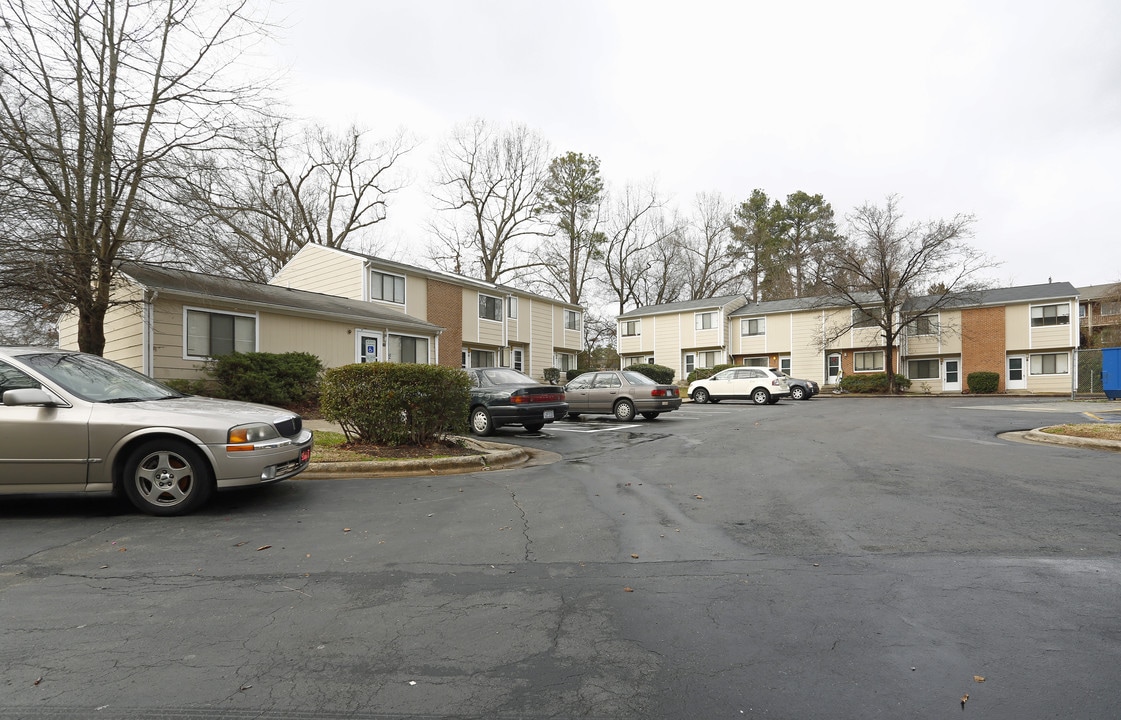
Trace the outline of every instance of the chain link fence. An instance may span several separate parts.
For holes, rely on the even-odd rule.
[[[1075,391],[1076,396],[1092,396],[1105,397],[1102,385],[1102,351],[1099,347],[1092,349],[1079,349],[1075,351],[1077,380]]]

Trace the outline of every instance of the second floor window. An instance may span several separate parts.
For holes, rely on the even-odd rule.
[[[371,299],[401,304],[405,303],[405,277],[372,271],[371,276],[371,285],[370,289]]]
[[[878,309],[867,310],[858,308],[853,310],[852,323],[852,328],[875,328],[880,326],[880,319],[883,313]]]
[[[636,320],[629,321],[622,322],[622,336],[637,336],[641,334],[641,330],[640,321]]]
[[[507,317],[511,319],[516,319],[518,316],[518,298],[510,295],[507,299]]]
[[[915,319],[911,327],[911,335],[915,336],[930,335],[937,335],[937,315],[923,315]]]
[[[765,318],[753,318],[751,319],[745,319],[741,320],[741,335],[746,336],[765,335]]]
[[[702,330],[713,329],[715,326],[715,317],[716,313],[712,312],[705,313],[695,313],[695,330]]]
[[[580,322],[579,324],[580,315],[578,312],[571,310],[565,310],[565,330],[580,330]]]
[[[1068,325],[1070,321],[1069,315],[1070,311],[1069,304],[1057,304],[1055,305],[1043,305],[1031,307],[1031,327],[1063,325]]]
[[[502,310],[503,302],[501,298],[479,294],[479,317],[485,319],[500,321],[502,320]]]

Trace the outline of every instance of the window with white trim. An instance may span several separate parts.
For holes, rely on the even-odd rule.
[[[576,367],[576,355],[569,353],[554,353],[554,366],[562,371],[567,371]]]
[[[371,270],[370,279],[370,296],[372,300],[401,304],[405,304],[405,277]]]
[[[742,365],[752,367],[769,367],[769,362],[766,356],[754,357],[743,358]]]
[[[1065,374],[1069,373],[1069,355],[1066,353],[1049,353],[1047,354],[1034,354],[1030,356],[1029,365],[1029,370],[1031,375],[1044,375]]]
[[[641,320],[629,320],[621,323],[622,330],[622,334],[624,337],[637,336],[641,335]]]
[[[495,357],[496,355],[494,351],[484,350],[478,350],[472,349],[464,353],[469,363],[468,367],[472,368],[485,367],[496,367]]]
[[[518,315],[518,298],[513,296],[509,296],[506,303],[507,309],[507,317],[511,319],[517,319]]]
[[[940,361],[937,359],[908,360],[908,378],[913,379],[928,380],[940,378]]]
[[[779,369],[783,374],[790,375],[792,365],[790,356],[783,356],[779,358]]]
[[[698,330],[714,329],[716,312],[705,312],[703,313],[695,313],[695,329]]]
[[[866,351],[864,352],[853,352],[854,372],[872,372],[884,370],[884,351]]]
[[[388,361],[393,362],[424,364],[429,364],[429,339],[424,337],[389,334],[388,339]]]
[[[882,310],[878,308],[867,310],[859,308],[855,308],[852,312],[852,328],[872,328],[881,327],[880,319],[882,316]]]
[[[501,321],[503,304],[502,298],[486,295],[479,293],[479,318],[497,321]]]
[[[741,336],[756,336],[765,334],[765,318],[761,317],[759,318],[741,319]]]
[[[917,317],[910,326],[910,336],[929,336],[938,334],[938,314],[929,314]]]
[[[1031,307],[1031,326],[1035,327],[1064,325],[1068,325],[1070,321],[1070,307],[1068,303],[1063,304],[1047,305],[1039,305]]]
[[[564,324],[566,330],[580,330],[580,321],[581,313],[573,310],[565,310],[564,319],[565,323]]]
[[[511,365],[513,369],[524,373],[524,351],[520,348],[513,348],[511,351]]]
[[[200,359],[216,357],[235,352],[254,352],[256,348],[256,316],[185,309],[185,328],[186,332],[185,347],[187,357]]]

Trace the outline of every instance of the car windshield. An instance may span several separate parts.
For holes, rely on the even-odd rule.
[[[477,379],[480,386],[484,386],[510,384],[518,384],[527,385],[538,384],[536,380],[520,372],[506,368],[487,368],[475,370],[474,374]]]
[[[635,371],[623,371],[623,376],[633,385],[654,385],[658,384],[654,380],[643,374]]]
[[[88,401],[95,402],[133,402],[145,400],[157,400],[182,396],[181,394],[149,378],[126,367],[93,355],[69,353],[41,353],[20,356],[20,360],[64,389]]]

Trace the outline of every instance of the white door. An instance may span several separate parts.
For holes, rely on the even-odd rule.
[[[962,388],[960,373],[960,358],[949,358],[943,361],[943,392],[960,392]]]
[[[357,343],[356,362],[363,363],[380,361],[380,352],[381,334],[368,331],[359,331],[356,333]]]
[[[838,352],[828,355],[827,362],[827,373],[826,384],[831,385],[837,384],[841,375],[841,356]]]
[[[1027,384],[1026,357],[1021,355],[1016,355],[1007,357],[1007,369],[1006,390],[1012,390],[1027,389]]]

